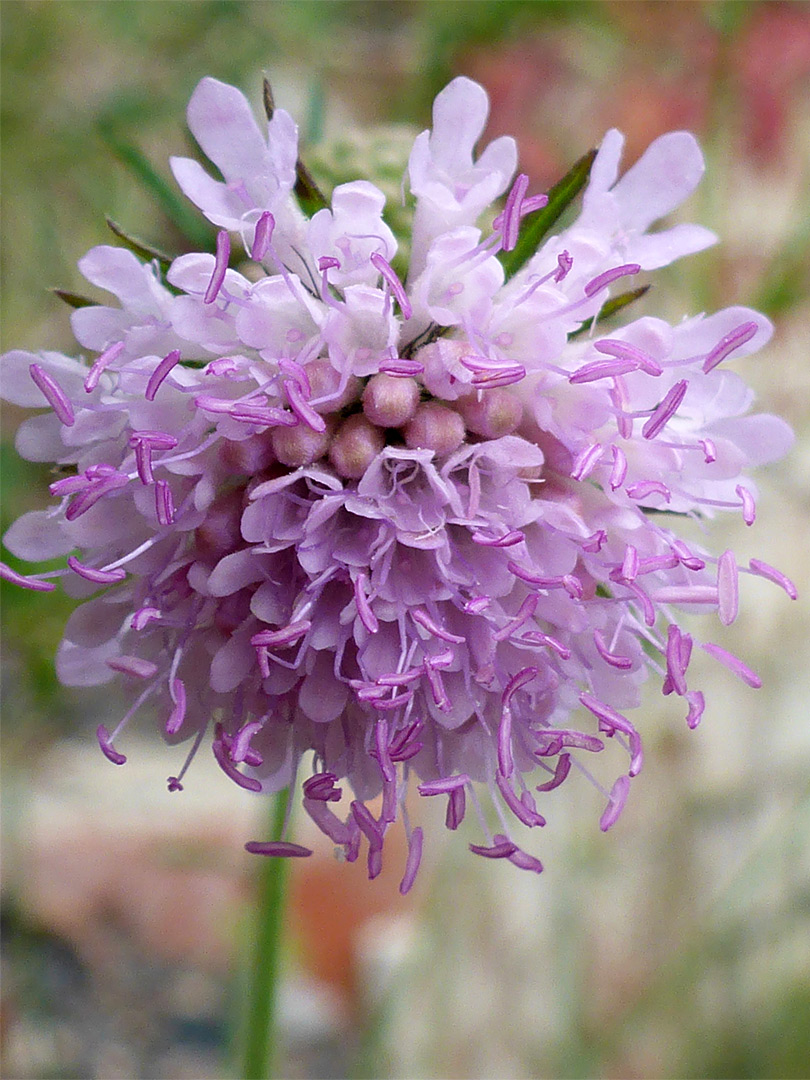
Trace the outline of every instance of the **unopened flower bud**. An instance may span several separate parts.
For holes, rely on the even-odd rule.
[[[329,458],[338,474],[345,479],[359,479],[382,449],[384,444],[384,435],[380,428],[375,426],[362,414],[354,414],[345,421],[338,430],[329,449]]]
[[[302,422],[294,427],[277,427],[272,430],[270,437],[273,451],[280,462],[291,467],[298,467],[310,464],[322,457],[326,452],[329,444],[330,434],[329,428],[322,432],[317,431]]]
[[[363,394],[363,410],[366,416],[372,423],[382,427],[400,428],[411,420],[419,404],[420,388],[413,378],[401,378],[382,373],[373,376],[367,384]]]
[[[275,458],[269,436],[265,434],[255,435],[240,441],[224,441],[222,453],[222,463],[230,473],[243,476],[253,476],[264,471],[274,462]]]
[[[242,545],[241,528],[241,519],[243,507],[243,488],[230,491],[216,498],[206,510],[205,519],[198,527],[195,532],[197,552],[202,558],[216,560],[236,550]]]
[[[317,359],[304,366],[311,390],[310,401],[315,411],[324,414],[338,411],[357,399],[360,393],[360,380],[354,375],[349,376],[342,391],[338,394],[341,379],[341,375],[327,360]],[[319,402],[322,397],[328,399]]]
[[[513,433],[517,428],[522,418],[523,409],[520,401],[510,390],[495,388],[465,398],[460,401],[458,407],[468,429],[474,433],[490,439],[499,438]]]
[[[441,456],[447,455],[459,447],[464,440],[465,434],[464,422],[459,414],[452,409],[436,402],[429,402],[419,406],[413,418],[405,429],[405,438],[407,446],[412,449],[419,448],[429,449]]]

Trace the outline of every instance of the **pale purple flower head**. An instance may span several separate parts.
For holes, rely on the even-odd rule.
[[[445,801],[447,828],[458,828],[471,800],[482,830],[472,852],[537,872],[543,867],[513,837],[544,823],[549,792],[575,773],[591,778],[601,756],[611,762],[601,829],[614,825],[643,762],[642,737],[629,716],[648,677],[682,699],[686,723],[697,726],[705,703],[688,670],[694,641],[679,622],[680,612],[702,612],[728,625],[737,616],[740,569],[731,550],[716,556],[678,537],[678,515],[706,518],[728,509],[753,522],[756,492],[746,470],[784,455],[792,434],[777,417],[751,414],[752,393],[727,364],[766,345],[772,328],[762,315],[739,306],[672,325],[648,315],[610,330],[598,321],[606,302],[648,270],[712,244],[713,235],[694,225],[647,231],[692,192],[704,169],[699,147],[686,132],[663,136],[618,180],[621,135],[610,131],[594,160],[580,216],[509,276],[503,260],[545,198],[528,194],[512,139],[498,139],[474,157],[487,114],[486,93],[468,79],[456,79],[436,98],[433,129],[416,138],[407,171],[415,201],[410,268],[400,266],[381,191],[365,179],[336,187],[329,204],[307,218],[296,199],[297,129],[277,110],[262,133],[240,91],[204,78],[189,105],[189,126],[225,180],[213,180],[196,161],[173,159],[181,188],[220,229],[215,251],[176,258],[166,275],[120,248],[96,247],[79,264],[84,275],[119,301],[74,312],[74,333],[93,359],[12,351],[3,356],[3,396],[18,405],[45,410],[22,424],[16,444],[23,457],[60,464],[50,509],[23,514],[4,538],[14,556],[32,561],[67,555],[66,569],[26,576],[4,567],[6,578],[45,591],[58,579],[82,602],[69,620],[56,665],[63,683],[88,686],[121,679],[131,688],[132,707],[97,735],[105,756],[123,765],[128,726],[147,708],[157,712],[168,742],[191,745],[169,788],[180,790],[193,755],[207,747],[235,784],[264,793],[303,781],[303,808],[350,861],[365,851],[370,877],[379,872],[386,833],[403,817],[410,847],[401,888],[411,888],[424,838],[404,812],[407,789]],[[307,855],[309,849],[276,838],[247,847],[265,855]],[[702,646],[754,687],[759,678],[718,644]],[[245,276],[229,266],[231,246],[242,243],[254,266]],[[796,593],[780,572],[754,559],[746,569]],[[482,785],[501,823],[494,835],[477,800]]]

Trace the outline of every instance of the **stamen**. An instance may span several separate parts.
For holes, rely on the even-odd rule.
[[[601,353],[633,362],[636,368],[652,376],[660,376],[663,372],[663,367],[651,356],[641,349],[627,342],[613,339],[601,339],[593,342],[594,348]]]
[[[403,286],[393,269],[381,254],[375,252],[370,255],[370,260],[382,275],[389,286],[398,303],[404,319],[409,320],[412,315],[412,306]]]
[[[107,660],[107,666],[115,671],[142,679],[151,677],[158,671],[158,666],[153,662],[139,657],[122,655]]]
[[[567,250],[563,250],[558,256],[557,260],[558,264],[557,269],[553,276],[553,280],[557,283],[561,282],[567,275],[570,271],[573,265],[573,259]]]
[[[122,569],[104,570],[87,566],[79,561],[76,557],[70,555],[67,559],[67,564],[69,568],[87,580],[95,583],[104,584],[111,584],[124,580],[127,572]]]
[[[71,401],[56,381],[41,365],[34,363],[29,366],[31,378],[51,406],[54,412],[63,425],[70,427],[75,423],[75,415]]]
[[[555,638],[549,635],[536,631],[529,631],[516,640],[534,645],[544,646],[550,648],[559,655],[561,659],[566,660],[570,659],[572,654],[571,651]]]
[[[701,604],[718,605],[718,589],[716,585],[674,585],[660,587],[651,592],[651,598],[655,603],[664,604]]]
[[[158,389],[169,373],[180,361],[181,354],[179,348],[169,352],[159,363],[151,374],[146,386],[145,397],[147,401],[153,401]]]
[[[494,641],[501,641],[505,640],[532,618],[539,602],[539,596],[535,593],[530,593],[523,601],[515,616],[505,627],[493,634]]]
[[[224,281],[230,257],[230,239],[227,230],[218,231],[216,242],[216,249],[215,262],[210,281],[205,293],[203,303],[209,305],[215,301]]]
[[[524,541],[525,537],[521,531],[513,530],[500,537],[490,538],[479,532],[475,532],[471,534],[472,541],[478,545],[501,548],[513,546]]]
[[[167,526],[174,523],[174,506],[172,494],[168,481],[162,479],[155,482],[155,497],[156,513],[158,521],[162,526]]]
[[[736,560],[732,551],[727,549],[718,561],[717,584],[718,606],[718,612],[720,620],[724,625],[730,625],[734,620],[738,612],[738,577]]]
[[[131,618],[130,625],[131,629],[139,631],[145,628],[149,623],[160,620],[162,615],[161,611],[157,608],[150,606],[144,606],[136,611]]]
[[[585,538],[581,545],[583,550],[589,553],[598,553],[607,541],[607,534],[604,529],[600,529]],[[614,451],[617,449],[614,446]]]
[[[617,821],[625,805],[629,790],[630,780],[629,775],[622,775],[615,782],[611,790],[608,804],[600,819],[600,829],[604,832],[608,831]]]
[[[174,705],[165,725],[165,731],[167,735],[174,735],[179,731],[185,718],[186,706],[186,692],[184,682],[178,678],[174,678],[171,682],[170,687],[170,692]]]
[[[707,355],[703,365],[703,372],[708,373],[738,348],[753,338],[759,328],[755,322],[751,321],[740,325],[723,337]]]
[[[622,486],[626,477],[628,469],[628,464],[626,456],[619,446],[612,445],[613,463],[609,482],[611,490],[616,491]]]
[[[518,851],[518,846],[505,837],[498,834],[493,845],[489,847],[471,844],[469,846],[470,851],[483,857],[495,859],[508,858]]]
[[[587,363],[570,375],[568,381],[573,385],[583,384],[606,378],[616,377],[638,370],[640,365],[633,359],[618,358],[611,360],[597,360]]]
[[[380,363],[379,372],[400,378],[417,376],[423,374],[425,369],[423,364],[419,361],[401,358],[393,358]]]
[[[741,500],[743,520],[747,526],[753,525],[756,515],[755,501],[751,493],[746,488],[738,484],[735,488],[735,492]]]
[[[360,572],[356,577],[354,581],[354,593],[358,615],[365,628],[371,633],[376,633],[379,628],[379,622],[369,603],[365,590],[368,582],[367,576],[364,572]]]
[[[593,634],[594,641],[598,652],[602,659],[611,666],[621,670],[630,670],[633,666],[633,661],[631,658],[611,653],[608,648],[601,631],[597,629]]]
[[[97,738],[101,749],[105,756],[113,763],[117,765],[122,765],[126,763],[126,756],[116,751],[112,745],[110,735],[107,729],[104,725],[99,725],[97,729]]]
[[[519,174],[514,183],[507,197],[503,213],[500,216],[499,225],[502,236],[502,247],[504,251],[510,251],[514,249],[518,241],[522,205],[529,183],[529,178],[527,174]]]
[[[637,775],[641,769],[643,762],[643,756],[641,740],[638,732],[627,718],[588,693],[580,693],[579,698],[580,702],[599,719],[599,730],[611,737],[618,731],[628,736],[630,744],[631,761],[629,771],[631,777]]]
[[[244,845],[246,851],[253,854],[276,857],[307,857],[313,854],[312,850],[297,844],[283,841],[267,842],[251,841]]]
[[[47,592],[55,590],[55,584],[51,582],[42,580],[32,576],[26,576],[19,573],[3,562],[0,562],[0,578],[4,579],[23,588],[34,591]]]
[[[654,439],[678,410],[686,394],[689,380],[683,379],[672,386],[642,428],[642,436],[647,439]]]
[[[237,764],[247,761],[250,765],[257,766],[262,764],[261,756],[249,746],[253,736],[262,729],[263,725],[261,721],[256,720],[245,724],[235,735],[230,748],[230,756],[232,761]]]
[[[761,688],[762,682],[759,676],[732,653],[713,643],[704,643],[700,647],[712,656],[738,676],[748,685],[756,689]]]
[[[523,792],[522,797],[518,798],[505,777],[499,771],[495,772],[495,780],[503,798],[512,812],[521,822],[529,827],[543,826],[547,823],[545,818],[537,812],[532,796],[527,792]]]
[[[593,470],[598,464],[603,452],[603,448],[601,444],[598,443],[588,446],[577,455],[572,467],[571,476],[574,480],[581,481],[585,479]]]
[[[261,261],[268,251],[272,236],[275,224],[275,220],[273,214],[269,211],[264,211],[258,219],[255,227],[253,243],[251,251],[251,258],[255,261]]]
[[[608,270],[599,275],[586,284],[584,290],[585,296],[589,298],[592,297],[601,290],[624,276],[634,275],[640,272],[641,268],[640,264],[624,264]]]
[[[423,831],[421,827],[414,827],[409,840],[409,847],[404,874],[399,886],[399,892],[403,895],[407,894],[414,883],[420,864],[423,846]]]
[[[535,678],[538,673],[538,668],[530,666],[520,670],[513,676],[509,680],[504,690],[502,697],[502,704],[504,708],[508,708],[515,693]]]
[[[604,743],[597,737],[572,729],[560,729],[548,728],[534,732],[534,737],[541,743],[532,753],[537,757],[546,757],[558,755],[566,747],[597,753],[604,749]]]
[[[540,785],[536,786],[535,790],[539,792],[545,792],[553,790],[562,784],[570,772],[571,764],[570,754],[566,753],[561,753],[555,768],[553,777],[548,781]]]
[[[417,608],[410,612],[411,619],[416,623],[426,629],[430,634],[447,642],[454,644],[459,644],[464,643],[465,638],[454,634],[437,624],[424,610]]]
[[[351,802],[351,811],[358,826],[368,839],[371,848],[381,849],[383,843],[383,834],[379,824],[364,804],[357,799]]]
[[[258,792],[262,790],[261,782],[256,779],[246,776],[239,771],[231,761],[221,735],[212,742],[212,750],[215,758],[222,769],[235,783],[247,790]]]
[[[342,796],[342,789],[336,787],[337,775],[331,772],[313,774],[301,787],[305,798],[323,802],[339,802]]]
[[[793,600],[797,599],[798,593],[795,585],[788,577],[775,568],[760,560],[752,558],[749,562],[749,568],[752,573],[767,579],[783,588],[789,597]]]
[[[274,631],[270,630],[261,631],[251,637],[250,642],[254,647],[264,646],[269,647],[287,646],[298,640],[308,632],[311,626],[311,621],[306,619],[293,623],[285,627]]]
[[[514,762],[511,749],[511,735],[512,713],[507,704],[502,710],[498,730],[498,744],[497,748],[498,758],[498,768],[501,775],[507,779],[511,777],[514,771]]]
[[[297,381],[287,380],[284,385],[286,395],[292,409],[304,424],[308,425],[311,429],[317,432],[324,432],[326,428],[326,423],[322,416],[315,411],[302,395],[300,386]]]
[[[671,492],[668,487],[661,482],[653,480],[636,482],[625,489],[627,493],[631,498],[640,500],[648,498],[653,493],[660,494],[668,504],[671,500]]]
[[[375,728],[375,739],[376,755],[384,781],[391,783],[396,779],[396,771],[390,757],[388,749],[388,725],[386,720],[381,718],[376,721]]]
[[[445,826],[449,831],[453,831],[457,830],[464,818],[466,810],[466,796],[464,787],[458,787],[448,793],[448,800],[445,817]]]
[[[686,693],[686,698],[689,703],[689,708],[686,720],[687,724],[690,729],[695,729],[699,723],[705,708],[705,701],[703,693],[700,691]]]
[[[92,365],[84,382],[84,386],[85,392],[90,393],[97,387],[102,373],[121,353],[124,349],[125,345],[124,341],[118,341],[106,348]]]
[[[713,463],[717,457],[715,443],[710,439],[707,438],[699,440],[699,444],[703,450],[705,463]]]

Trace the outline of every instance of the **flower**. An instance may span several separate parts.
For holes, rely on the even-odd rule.
[[[406,790],[445,800],[447,829],[458,829],[472,798],[483,835],[471,851],[537,872],[543,868],[512,836],[543,824],[548,793],[614,743],[619,749],[601,829],[614,825],[643,762],[642,736],[627,715],[648,677],[683,700],[687,724],[697,726],[705,703],[688,670],[694,639],[679,623],[679,612],[715,613],[726,626],[737,616],[739,572],[763,575],[796,596],[787,578],[757,559],[740,569],[732,551],[715,556],[678,536],[679,515],[706,518],[731,509],[754,521],[756,492],[745,470],[786,454],[792,435],[782,419],[750,413],[752,393],[725,363],[763,348],[772,326],[756,311],[737,306],[672,325],[649,315],[603,331],[598,320],[616,286],[715,242],[699,225],[649,228],[691,193],[704,171],[700,149],[688,133],[665,134],[618,180],[622,136],[611,130],[593,162],[580,216],[507,275],[504,260],[546,201],[518,174],[514,141],[500,138],[474,158],[488,109],[485,91],[465,78],[455,79],[435,100],[433,130],[416,138],[407,169],[414,203],[410,266],[401,268],[382,193],[366,179],[344,184],[309,218],[297,200],[297,128],[277,109],[263,134],[241,92],[208,77],[191,97],[188,125],[224,179],[215,181],[195,161],[172,160],[179,186],[219,229],[215,253],[182,254],[165,273],[122,248],[95,247],[79,264],[84,276],[119,300],[74,311],[74,335],[97,356],[90,364],[54,353],[8,352],[2,359],[4,397],[41,411],[18,430],[18,452],[67,470],[50,488],[56,505],[22,515],[5,536],[11,553],[28,561],[67,555],[67,567],[26,576],[5,566],[2,574],[23,587],[48,591],[58,577],[83,602],[70,618],[57,659],[58,677],[68,685],[95,685],[120,677],[133,687],[133,705],[113,728],[99,727],[100,748],[114,764],[124,764],[125,728],[148,701],[157,709],[168,743],[192,742],[186,761],[168,786],[180,791],[190,762],[206,741],[224,772],[243,788],[264,793],[292,785],[304,769],[303,808],[350,861],[365,847],[370,877],[379,874],[386,831],[402,816],[410,845],[401,890],[411,888],[424,838],[405,813]],[[760,680],[742,661],[710,641],[702,647],[754,687]],[[310,849],[275,838],[246,845],[264,855],[302,856]],[[503,830],[491,834],[475,786],[487,788]],[[229,265],[235,244],[243,245],[250,270]],[[480,217],[504,193],[485,229]]]

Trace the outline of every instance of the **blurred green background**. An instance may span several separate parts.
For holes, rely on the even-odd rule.
[[[377,173],[395,198],[408,143],[392,124],[407,123],[409,136],[429,125],[431,99],[455,73],[481,80],[493,102],[488,136],[514,134],[534,190],[547,188],[612,125],[627,132],[626,166],[663,131],[685,127],[699,134],[707,155],[707,178],[685,214],[718,232],[722,245],[659,275],[640,312],[673,318],[738,302],[762,308],[778,325],[767,354],[738,366],[757,390],[761,409],[784,414],[798,432],[797,449],[761,478],[761,523],[753,530],[722,521],[712,545],[777,564],[808,594],[806,549],[810,526],[810,365],[807,361],[810,224],[810,7],[800,2],[408,2],[7,0],[2,5],[2,347],[75,351],[66,306],[48,290],[57,287],[93,295],[74,265],[89,246],[113,241],[103,217],[168,251],[181,252],[213,235],[173,191],[167,156],[193,149],[184,125],[185,102],[206,73],[236,84],[260,107],[262,73],[270,75],[278,102],[298,119],[312,167],[328,180]],[[711,701],[701,729],[688,734],[672,707],[650,695],[642,728],[652,752],[621,825],[604,838],[596,827],[600,807],[570,805],[562,792],[538,851],[549,869],[539,880],[471,860],[462,837],[431,856],[412,903],[399,901],[393,876],[370,884],[326,855],[295,871],[283,1014],[286,1051],[282,1075],[428,1077],[807,1077],[810,1058],[810,837],[807,609],[755,579],[746,587],[741,619],[721,640],[760,671],[766,687],[756,694],[704,663]],[[164,802],[163,777],[176,766],[148,731],[125,769],[115,771],[94,748],[93,727],[118,709],[108,693],[67,693],[55,683],[51,660],[70,607],[68,600],[3,588],[3,1054],[8,1078],[231,1076],[226,1043],[234,997],[233,972],[250,881],[241,845],[262,811],[204,764],[185,794]],[[2,526],[45,501],[49,470],[17,460],[12,441],[21,410],[3,409]],[[142,182],[147,166],[167,185]]]

